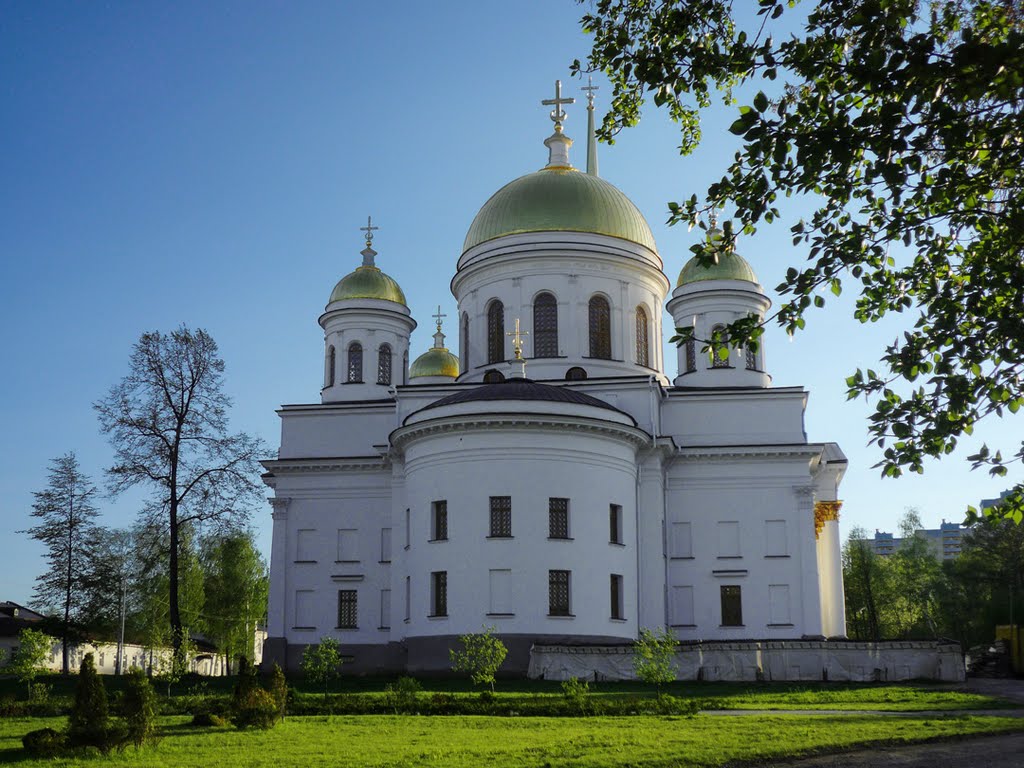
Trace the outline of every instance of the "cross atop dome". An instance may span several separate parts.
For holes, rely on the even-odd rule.
[[[561,105],[571,104],[575,103],[575,98],[569,97],[563,98],[561,95],[561,81],[556,79],[555,86],[555,98],[542,100],[542,105],[549,106],[553,104],[554,108],[550,113],[550,117],[554,123],[556,133],[561,133],[562,129],[562,122],[566,119],[567,115],[565,111],[561,109]]]
[[[445,336],[442,331],[442,319],[448,316],[440,311],[442,306],[438,305],[437,312],[431,316],[435,319],[436,325],[436,332],[434,335],[434,347],[441,349],[445,348],[444,344]]]
[[[554,123],[554,134],[547,138],[544,143],[549,149],[549,161],[546,168],[563,169],[571,169],[571,164],[569,160],[568,149],[572,144],[572,140],[563,134],[562,122],[566,119],[567,115],[561,106],[575,103],[575,99],[571,97],[561,97],[561,80],[555,80],[555,98],[542,100],[542,105],[555,107],[549,114],[551,119]]]
[[[367,221],[367,225],[358,229],[365,232],[365,238],[366,248],[360,253],[363,257],[362,267],[375,267],[374,258],[377,252],[372,248],[373,232],[380,227],[372,225],[372,217],[368,215]]]

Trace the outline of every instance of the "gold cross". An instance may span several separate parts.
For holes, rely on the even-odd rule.
[[[529,335],[529,332],[520,330],[520,322],[519,318],[516,318],[515,323],[515,330],[510,332],[506,332],[506,336],[512,336],[513,338],[514,359],[518,360],[522,360],[522,341],[521,336],[525,335]]]
[[[550,117],[554,122],[557,129],[561,127],[561,123],[566,117],[566,113],[561,108],[562,105],[575,103],[575,99],[570,97],[564,98],[561,97],[561,81],[556,79],[555,88],[555,98],[542,100],[542,105],[554,105],[555,109],[550,112]]]
[[[442,306],[438,305],[437,313],[432,316],[436,322],[438,332],[441,330],[442,323],[442,319],[448,316],[441,313],[441,307]]]
[[[372,219],[368,215],[367,226],[359,228],[361,231],[365,231],[366,246],[371,247],[373,236],[373,231],[380,229],[376,226],[372,226]]]

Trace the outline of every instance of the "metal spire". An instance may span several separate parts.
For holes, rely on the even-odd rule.
[[[598,169],[597,147],[594,118],[594,92],[600,88],[593,85],[591,76],[588,76],[588,86],[582,87],[581,90],[587,92],[588,106],[587,105],[588,117],[588,130],[587,159],[586,172],[590,175],[599,176]]]

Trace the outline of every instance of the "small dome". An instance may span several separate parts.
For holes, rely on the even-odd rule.
[[[457,378],[460,372],[459,359],[444,347],[434,347],[418,357],[410,366],[409,379],[424,377],[446,377]]]
[[[486,202],[474,219],[464,242],[464,252],[479,244],[505,235],[551,231],[567,231],[608,235],[636,243],[656,251],[655,241],[646,220],[629,198],[614,186],[598,176],[580,172],[572,167],[561,166],[548,168],[520,177],[501,188]]]
[[[337,283],[333,290],[328,303],[350,299],[375,299],[391,301],[406,306],[406,300],[403,292],[397,282],[378,268],[373,266],[360,266]]]
[[[750,264],[742,257],[733,251],[719,249],[717,253],[718,260],[716,264],[706,266],[700,263],[696,256],[692,258],[685,264],[680,273],[677,282],[677,286],[708,280],[738,280],[758,284],[758,280]],[[709,242],[715,243],[721,239],[721,231],[715,230],[708,235]]]

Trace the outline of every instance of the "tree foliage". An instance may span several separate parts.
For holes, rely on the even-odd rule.
[[[668,628],[655,629],[643,628],[633,646],[633,666],[638,678],[646,683],[655,685],[660,698],[661,687],[676,679],[675,657],[678,641],[674,633]]]
[[[40,631],[26,628],[20,631],[18,637],[18,646],[5,670],[7,673],[14,674],[20,681],[26,685],[30,695],[32,684],[39,673],[43,670],[47,657],[51,652],[53,644],[52,638]]]
[[[494,635],[495,627],[484,627],[482,632],[463,635],[459,639],[463,649],[448,649],[453,671],[468,673],[472,682],[476,685],[489,685],[493,694],[496,674],[507,656],[507,648],[501,640]]]
[[[69,743],[76,745],[88,745],[101,747],[105,744],[109,721],[108,700],[104,684],[95,667],[93,653],[86,653],[81,664],[75,690],[75,695],[68,721],[68,731]]]
[[[306,678],[317,685],[322,684],[324,688],[324,697],[327,697],[329,683],[340,675],[342,660],[338,641],[329,637],[322,637],[318,645],[307,645],[304,650],[301,665],[302,671]]]
[[[601,70],[610,78],[614,96],[601,130],[604,139],[639,120],[641,107],[648,96],[681,124],[681,152],[690,152],[700,140],[700,114],[716,97],[740,108],[730,129],[742,146],[706,193],[669,206],[671,223],[696,224],[711,211],[725,210],[725,244],[784,217],[781,198],[801,195],[815,207],[808,217],[789,221],[794,244],[806,250],[806,264],[790,268],[778,289],[785,298],[775,319],[791,333],[803,327],[809,310],[851,285],[859,292],[853,316],[866,324],[896,312],[908,315],[902,335],[882,351],[880,370],[856,370],[847,380],[849,397],[866,397],[873,405],[868,434],[881,450],[883,475],[922,471],[925,459],[946,456],[985,416],[1017,413],[1024,401],[1024,16],[1011,0],[820,0],[795,8],[796,0],[758,0],[757,16],[729,0],[598,0],[582,23],[594,36],[593,50],[582,69]],[[985,447],[967,459],[1001,477],[1010,463],[1024,460],[1024,443],[1009,456]],[[728,327],[731,344],[757,340],[763,328],[747,317]],[[1022,520],[1024,484],[1018,484],[993,512]],[[693,248],[707,264],[714,260],[712,249],[700,244]]]
[[[212,338],[204,330],[181,327],[169,334],[144,333],[132,351],[129,373],[95,406],[103,433],[107,434],[115,450],[115,463],[106,471],[114,494],[139,484],[152,491],[145,513],[146,519],[159,525],[166,534],[169,621],[174,648],[178,648],[185,634],[179,594],[181,545],[184,530],[201,525],[236,525],[245,519],[248,505],[258,496],[259,457],[264,451],[261,441],[244,433],[230,434],[226,423],[230,400],[223,392],[224,363]]]
[[[47,488],[36,492],[31,515],[40,522],[26,531],[33,538],[41,542],[46,548],[46,570],[36,578],[35,594],[38,600],[59,610],[60,637],[62,648],[62,670],[65,675],[69,672],[68,646],[78,635],[74,628],[89,615],[84,611],[88,596],[87,579],[90,569],[96,529],[95,520],[99,513],[94,503],[97,489],[81,468],[74,453],[70,452],[51,461]]]

